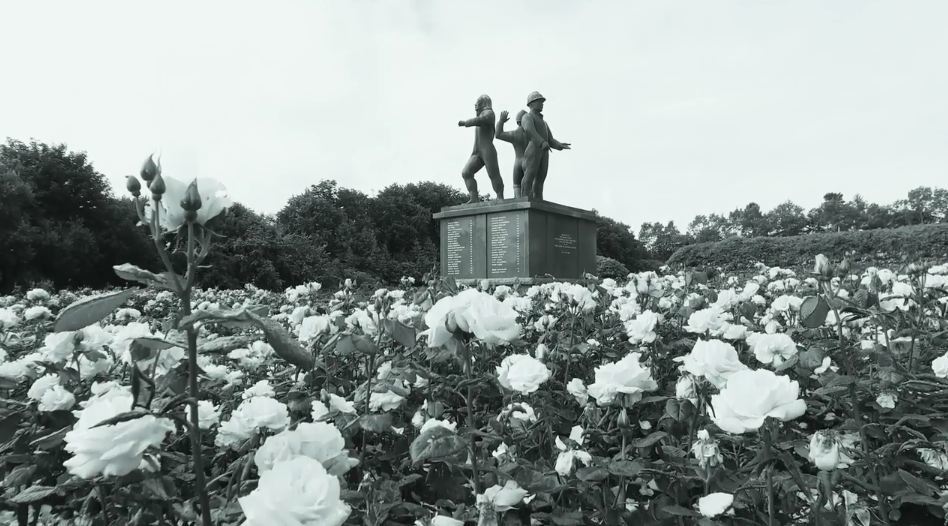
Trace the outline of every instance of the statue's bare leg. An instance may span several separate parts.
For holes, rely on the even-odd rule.
[[[533,156],[526,156],[524,162],[524,175],[522,181],[522,196],[530,198],[534,197],[534,183],[538,167],[538,160]]]
[[[523,159],[518,157],[515,161],[513,172],[513,181],[514,197],[518,198],[522,196],[522,189],[521,184],[524,176],[523,165]]]
[[[485,148],[482,154],[487,172],[492,184],[493,189],[496,193],[497,199],[504,199],[504,184],[500,172],[498,163],[496,150],[492,146],[489,148]]]
[[[480,201],[478,190],[478,186],[474,174],[484,166],[484,161],[476,154],[470,157],[462,170],[462,177],[469,194],[469,199],[466,203],[472,203]]]
[[[549,152],[544,152],[540,159],[537,175],[534,184],[534,196],[539,199],[543,199],[543,193],[544,185],[548,170]]]

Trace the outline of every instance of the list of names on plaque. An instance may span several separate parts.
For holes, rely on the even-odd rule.
[[[469,275],[473,273],[473,249],[472,245],[473,219],[469,218],[462,218],[446,222],[446,274],[453,276]]]
[[[577,246],[577,241],[576,237],[568,233],[562,233],[553,238],[553,247],[563,254],[571,254],[575,253]]]
[[[501,275],[516,274],[522,271],[522,244],[521,222],[517,216],[501,215],[493,215],[488,218],[488,227],[490,239],[489,253],[490,275]]]

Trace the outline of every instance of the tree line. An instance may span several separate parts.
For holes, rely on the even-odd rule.
[[[664,261],[679,248],[691,244],[717,241],[737,237],[786,237],[809,233],[856,231],[948,222],[948,189],[925,187],[919,187],[909,191],[906,197],[887,205],[868,202],[858,194],[847,202],[842,193],[826,193],[820,206],[807,210],[789,200],[766,212],[756,203],[752,202],[727,214],[697,215],[682,233],[673,221],[666,223],[655,222],[641,224],[638,238],[646,247],[651,258]]]
[[[289,199],[283,208],[273,215],[260,214],[239,203],[207,225],[216,233],[214,250],[207,262],[213,267],[203,273],[201,285],[234,288],[248,283],[274,290],[312,280],[328,282],[352,277],[366,283],[394,283],[403,276],[420,277],[438,265],[440,234],[432,214],[447,206],[463,203],[468,197],[458,189],[434,182],[392,184],[373,196],[340,185],[335,180],[322,180]],[[154,270],[161,268],[129,197],[117,196],[101,173],[96,172],[85,153],[69,151],[66,146],[8,140],[0,150],[0,292],[39,284],[54,287],[100,287],[117,282],[111,266],[127,262]],[[599,255],[616,260],[630,270],[643,269],[649,256],[628,225],[597,214]]]

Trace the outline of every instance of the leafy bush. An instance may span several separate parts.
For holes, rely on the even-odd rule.
[[[611,258],[603,256],[597,256],[597,276],[600,278],[625,279],[630,273],[628,269],[621,263]]]
[[[722,241],[688,245],[677,250],[667,261],[668,265],[688,267],[721,267],[727,269],[749,268],[757,262],[772,266],[792,267],[809,264],[814,254],[822,253],[832,258],[840,258],[849,253],[853,254],[855,260],[869,260],[884,262],[906,258],[913,260],[928,258],[943,258],[948,252],[948,224],[928,224],[889,229],[810,234],[787,237],[730,238]]]

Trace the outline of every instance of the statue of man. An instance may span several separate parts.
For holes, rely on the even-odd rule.
[[[523,196],[521,184],[524,174],[524,156],[526,148],[529,142],[529,138],[526,131],[521,127],[523,115],[527,114],[525,110],[520,110],[516,116],[516,123],[518,127],[514,131],[508,132],[504,132],[504,123],[509,120],[509,114],[506,110],[501,112],[496,131],[495,138],[511,143],[515,151],[515,159],[513,171],[514,197],[517,198]]]
[[[480,95],[475,104],[475,112],[477,116],[471,119],[458,121],[458,126],[465,127],[476,127],[474,147],[471,155],[462,170],[462,177],[470,196],[468,203],[476,202],[480,200],[476,181],[473,175],[483,167],[486,167],[491,182],[498,199],[504,199],[504,186],[499,170],[496,150],[493,144],[495,125],[491,99],[488,95]]]
[[[550,147],[557,150],[570,149],[570,143],[562,143],[553,138],[551,131],[542,114],[545,99],[539,92],[535,91],[528,95],[527,104],[531,111],[522,118],[522,126],[530,139],[524,154],[524,175],[522,183],[522,190],[524,195],[532,198],[543,199],[543,186],[547,175],[549,154]]]

